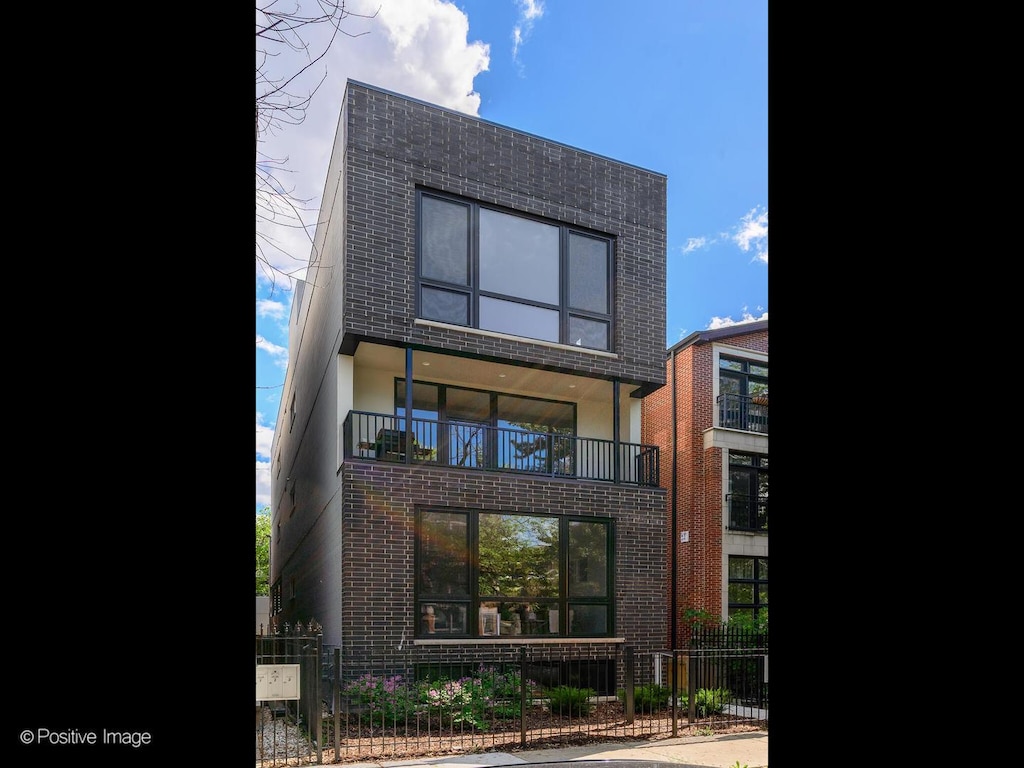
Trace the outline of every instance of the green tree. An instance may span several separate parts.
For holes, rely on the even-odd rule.
[[[271,526],[270,506],[262,508],[255,518],[255,568],[256,596],[269,596],[269,562]]]

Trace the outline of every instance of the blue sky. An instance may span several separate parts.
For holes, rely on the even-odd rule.
[[[303,121],[260,139],[256,162],[286,159],[287,174],[278,174],[305,205],[299,214],[306,227],[257,223],[266,264],[256,264],[256,511],[270,504],[270,451],[287,365],[287,329],[293,281],[303,275],[336,131],[345,81],[349,78],[667,175],[667,347],[694,332],[768,317],[768,0],[652,0],[636,3],[584,0],[347,0],[346,32],[291,90],[304,95],[317,88]],[[294,55],[274,60],[281,72],[296,72],[303,62]],[[325,30],[313,29],[307,37],[313,49]]]

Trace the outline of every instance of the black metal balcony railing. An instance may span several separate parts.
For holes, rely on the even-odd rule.
[[[659,453],[657,446],[620,442],[609,440],[581,437],[576,435],[494,427],[485,424],[412,418],[409,436],[405,417],[352,410],[343,422],[341,438],[345,459],[352,457],[483,470],[596,480],[655,487],[659,485]]]
[[[748,396],[733,394],[723,394],[718,396],[719,416],[719,427],[729,428],[768,434],[768,396]]]
[[[764,532],[768,532],[768,499],[763,497],[731,493],[726,496],[729,509],[729,529],[738,530]]]

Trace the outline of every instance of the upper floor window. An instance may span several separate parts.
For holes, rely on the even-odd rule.
[[[559,223],[504,212],[478,203],[420,191],[418,197],[418,317],[593,349],[610,350],[612,335],[613,239]]]
[[[768,363],[724,355],[719,357],[719,426],[729,428],[768,433]]]
[[[736,530],[768,532],[768,455],[750,454],[729,451],[729,488],[727,497],[729,509],[729,528]]]
[[[415,563],[417,635],[474,637],[531,635],[604,636],[612,634],[612,522],[542,515],[499,514],[490,512],[425,510],[418,513]]]

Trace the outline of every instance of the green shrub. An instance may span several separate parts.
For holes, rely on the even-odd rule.
[[[696,713],[698,717],[706,717],[712,714],[718,714],[722,712],[725,705],[731,700],[731,692],[723,688],[713,689],[700,688],[696,691],[695,700]]]
[[[589,699],[597,693],[591,688],[580,688],[562,685],[548,690],[547,695],[551,712],[556,714],[582,716],[589,714],[594,704]]]
[[[417,693],[407,686],[400,675],[385,677],[376,677],[370,674],[364,674],[346,686],[343,692],[361,707],[360,719],[366,724],[386,727],[404,723],[407,717],[413,714],[416,708]]]
[[[641,712],[656,712],[666,709],[672,692],[669,687],[657,684],[647,684],[634,687],[634,707]],[[622,688],[617,693],[619,700],[625,703],[625,692]]]
[[[468,724],[482,731],[488,730],[484,715],[486,698],[478,679],[467,677],[456,680],[439,679],[441,680],[421,682],[420,695],[421,702],[426,705],[429,711],[435,714],[443,725]]]

